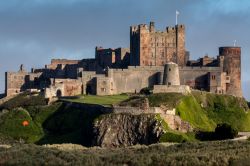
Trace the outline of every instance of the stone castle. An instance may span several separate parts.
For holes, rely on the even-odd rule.
[[[147,87],[152,88],[154,93],[169,92],[178,92],[185,93],[193,89],[201,90],[219,94],[227,94],[242,97],[241,84],[241,47],[219,47],[219,55],[215,58],[205,56],[197,60],[189,60],[190,56],[185,47],[185,25],[177,25],[174,27],[168,27],[163,31],[157,31],[152,21],[149,26],[144,24],[130,27],[130,48],[107,49],[100,47],[96,47],[95,54],[95,58],[91,59],[75,60],[53,59],[50,64],[41,69],[32,69],[31,72],[26,72],[22,64],[18,72],[6,72],[6,91],[5,89],[6,96],[11,96],[27,90],[34,91],[41,91],[47,98],[65,96],[72,96],[84,94],[103,95],[109,95],[125,93],[138,93],[142,89]]]

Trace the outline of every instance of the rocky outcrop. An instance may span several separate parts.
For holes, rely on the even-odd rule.
[[[157,143],[160,137],[164,132],[164,128],[161,122],[162,121],[157,118],[158,114],[143,114],[139,115],[123,114],[107,114],[109,115],[104,115],[94,122],[94,135],[93,144],[94,146],[109,147],[114,147],[127,146],[139,144],[144,144],[149,145],[147,144]]]

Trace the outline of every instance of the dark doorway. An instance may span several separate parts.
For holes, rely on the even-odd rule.
[[[87,85],[86,90],[86,94],[89,95],[87,94],[92,94],[92,90],[91,85]]]
[[[61,90],[57,90],[56,95],[58,97],[62,97],[62,93]]]

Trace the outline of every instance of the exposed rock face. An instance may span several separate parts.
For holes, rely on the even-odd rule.
[[[94,134],[93,145],[95,146],[108,147],[112,147],[127,146],[139,144],[146,144],[146,145],[158,142],[159,138],[164,133],[163,127],[160,121],[156,118],[157,114],[143,114],[139,115],[123,114],[109,114],[103,116],[95,122],[94,127]]]

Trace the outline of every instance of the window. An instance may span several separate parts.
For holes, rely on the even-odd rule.
[[[171,82],[168,82],[168,85],[171,85]]]
[[[212,80],[215,80],[216,76],[215,78],[215,75],[212,75]]]
[[[106,92],[106,89],[105,88],[101,88],[102,93],[103,92]]]
[[[171,68],[169,68],[169,71],[171,71]]]

